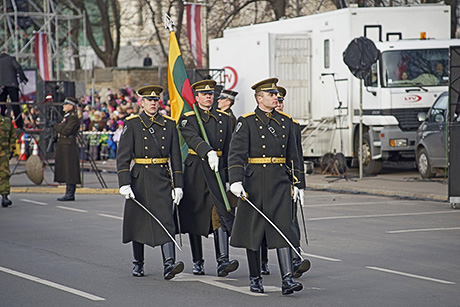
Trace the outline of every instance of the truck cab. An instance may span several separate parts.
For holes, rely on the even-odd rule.
[[[460,44],[460,40],[399,40],[397,41],[376,43],[377,48],[382,52],[379,59],[372,67],[372,74],[365,82],[365,89],[363,93],[363,122],[366,127],[363,137],[363,144],[366,173],[376,173],[381,170],[382,161],[395,161],[414,160],[415,152],[416,131],[419,125],[418,114],[422,112],[426,113],[440,94],[448,89],[449,46],[453,44]]]

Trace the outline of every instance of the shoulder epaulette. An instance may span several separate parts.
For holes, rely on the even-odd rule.
[[[183,114],[187,117],[190,116],[195,115],[195,112],[194,111],[190,111]]]
[[[296,120],[294,119],[292,119],[295,124],[299,124],[300,123]]]
[[[250,113],[243,114],[242,117],[244,118],[248,117],[252,115],[255,115],[255,112],[248,112]]]
[[[286,113],[279,111],[277,112],[289,118],[291,118],[291,116]]]
[[[228,116],[229,116],[229,113],[226,112],[219,109],[217,109],[217,112],[224,114]]]
[[[131,120],[131,119],[139,117],[139,115],[138,114],[135,114],[131,115],[124,120]]]
[[[174,118],[171,117],[167,115],[163,115],[163,117],[170,120],[175,121]]]

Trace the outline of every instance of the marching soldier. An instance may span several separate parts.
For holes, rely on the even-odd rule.
[[[220,95],[217,99],[219,109],[229,114],[232,124],[232,129],[234,129],[236,124],[236,118],[231,108],[234,105],[236,96],[238,95],[238,92],[230,90],[223,90]]]
[[[285,114],[275,111],[277,104],[277,78],[271,78],[258,82],[252,86],[258,106],[255,111],[244,115],[239,118],[231,142],[229,160],[230,190],[238,197],[246,197],[277,226],[293,246],[299,246],[299,239],[293,225],[292,196],[295,202],[299,196],[298,187],[294,186],[291,197],[291,171],[295,172],[298,178],[298,156],[295,138],[292,129],[291,119]],[[246,248],[250,279],[250,291],[260,293],[264,292],[261,275],[260,252],[261,244],[265,237],[269,249],[276,248],[282,280],[282,295],[290,294],[303,288],[302,284],[293,280],[292,258],[290,246],[267,220],[247,203],[240,199],[235,220],[231,242],[231,246]],[[293,160],[294,170],[288,169],[287,163],[291,164]]]
[[[140,115],[132,115],[125,120],[123,129],[117,153],[117,170],[120,192],[126,199],[124,211],[122,243],[132,242],[134,261],[133,276],[139,277],[144,276],[144,245],[154,246],[161,246],[164,268],[164,279],[170,280],[183,271],[184,265],[182,261],[177,262],[174,243],[160,224],[135,202],[135,199],[140,203],[163,224],[171,236],[175,234],[175,225],[173,212],[183,196],[182,188],[183,184],[181,157],[178,134],[174,118],[158,113],[160,94],[163,90],[162,86],[151,85],[140,88],[137,92],[142,98],[141,105],[144,110]],[[130,170],[130,165],[133,158],[135,163]],[[170,162],[171,169],[167,166]]]
[[[80,124],[76,109],[78,101],[75,97],[66,97],[62,105],[64,112],[64,116],[62,122],[53,126],[53,128],[58,134],[58,139],[55,154],[55,171],[54,182],[66,183],[66,192],[64,196],[57,199],[59,201],[74,201],[75,197],[76,185],[81,183],[78,147],[76,139],[80,128]]]
[[[237,260],[229,260],[229,250],[228,241],[232,230],[234,215],[233,211],[229,213],[225,207],[223,197],[219,188],[215,173],[219,172],[223,182],[227,182],[227,162],[229,146],[232,131],[230,118],[227,113],[212,107],[213,101],[215,80],[203,80],[193,84],[192,87],[196,92],[195,98],[198,104],[199,115],[192,111],[185,113],[180,119],[179,128],[189,148],[189,153],[184,162],[184,198],[179,210],[181,218],[181,231],[189,234],[193,262],[194,264],[192,272],[196,275],[205,275],[201,236],[207,236],[213,232],[217,264],[217,273],[218,277],[224,277],[238,268],[239,264]],[[197,116],[201,117],[210,145],[205,141],[199,126]]]
[[[292,118],[293,126],[293,132],[296,139],[297,148],[299,156],[299,172],[300,176],[299,178],[299,195],[300,209],[301,211],[304,205],[306,184],[305,175],[305,169],[303,161],[303,151],[301,139],[301,128],[299,122]],[[302,274],[310,269],[311,264],[309,260],[303,260],[295,253],[293,253],[293,277],[298,278],[302,276]],[[287,92],[285,88],[281,86],[278,86],[278,104],[275,110],[279,112],[283,112],[284,108],[284,103]],[[296,227],[297,234],[300,240],[300,228],[297,216],[297,209],[298,211],[297,202],[294,205],[294,223]],[[298,253],[302,252],[301,251],[300,246],[294,246]]]
[[[0,156],[0,193],[2,197],[2,207],[7,207],[12,205],[12,201],[7,198],[10,193],[10,175],[9,161],[15,146],[16,138],[16,132],[10,118],[0,114],[0,149],[1,147]]]

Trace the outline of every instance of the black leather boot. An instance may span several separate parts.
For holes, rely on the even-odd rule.
[[[193,266],[192,273],[195,275],[203,275],[205,274],[204,269],[204,262],[202,248],[202,243],[201,236],[199,235],[193,234],[189,234],[189,237],[192,255],[192,259],[194,264]]]
[[[57,199],[59,201],[73,201],[75,200],[75,196],[76,184],[73,184],[67,183],[66,188],[66,193],[64,196]]]
[[[251,292],[260,293],[264,293],[264,291],[262,283],[262,278],[260,275],[260,251],[255,251],[247,249],[246,250],[247,257],[248,263],[250,284],[249,287]]]
[[[229,260],[229,249],[228,234],[220,227],[214,231],[214,239],[216,256],[217,264],[217,275],[220,277],[225,277],[231,272],[235,271],[239,266],[239,262],[236,260]]]
[[[7,194],[3,194],[2,197],[2,207],[7,207],[12,205],[12,201],[8,199],[8,195]]]
[[[184,263],[181,261],[175,262],[175,247],[173,242],[169,242],[165,243],[161,246],[164,266],[164,278],[165,280],[169,280],[173,278],[184,270]]]
[[[291,294],[296,291],[300,291],[303,289],[303,285],[301,283],[294,281],[292,273],[292,262],[291,251],[289,247],[279,248],[277,250],[278,260],[280,268],[280,271],[282,279],[282,294],[285,295]]]
[[[251,292],[260,293],[264,293],[264,289],[262,283],[262,277],[258,276],[260,277],[250,277],[250,286],[249,284],[250,290]]]
[[[267,244],[265,238],[264,238],[263,242],[262,242],[260,250],[261,250],[261,274],[264,275],[270,275],[270,273],[268,265],[268,249]]]
[[[133,255],[134,259],[132,263],[134,265],[132,274],[136,277],[140,277],[144,276],[144,267],[143,269],[144,263],[144,244],[134,241],[132,241]]]
[[[307,259],[302,260],[297,254],[293,252],[293,278],[297,278],[301,277],[303,273],[308,271],[310,269],[311,265],[310,261]],[[295,247],[296,251],[299,253],[301,252],[300,247]]]

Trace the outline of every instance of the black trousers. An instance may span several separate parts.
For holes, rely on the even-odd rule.
[[[0,102],[6,102],[8,96],[9,96],[11,101],[14,102],[19,102],[19,89],[15,87],[3,87],[0,94]],[[11,107],[13,111],[15,119],[16,124],[18,128],[23,128],[23,121],[21,113],[20,105],[16,104],[12,104]],[[2,115],[9,117],[10,115],[5,113],[7,113],[8,106],[4,104],[0,105],[0,111]]]

